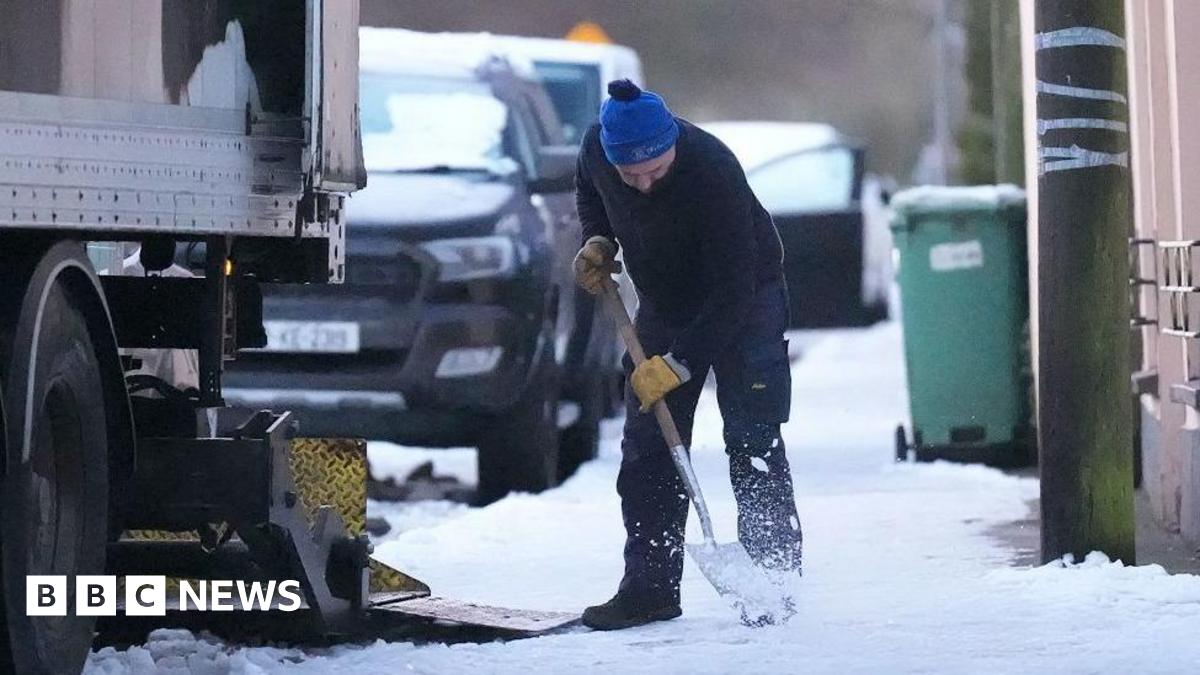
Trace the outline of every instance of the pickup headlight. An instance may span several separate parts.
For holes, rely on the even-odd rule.
[[[496,235],[483,237],[459,238],[430,241],[424,243],[420,246],[439,262],[439,282],[452,282],[511,276],[516,267],[516,250],[513,242],[509,237]]]

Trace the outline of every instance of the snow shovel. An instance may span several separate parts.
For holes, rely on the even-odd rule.
[[[714,535],[711,518],[688,454],[665,400],[660,400],[652,408],[677,470],[700,521],[703,537],[702,544],[687,544],[686,549],[702,572],[719,593],[740,610],[743,623],[754,626],[768,625],[785,621],[796,612],[790,594],[783,588],[787,580],[782,574],[778,575],[754,563],[740,541],[718,544]],[[604,301],[615,322],[635,366],[645,361],[646,356],[626,308],[618,293],[616,283],[610,280],[605,283]]]

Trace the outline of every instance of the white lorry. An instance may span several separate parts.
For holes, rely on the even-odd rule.
[[[211,2],[164,0],[6,2],[0,26],[0,455],[4,460],[0,501],[0,673],[78,673],[92,644],[98,620],[74,612],[74,581],[81,575],[161,575],[172,578],[298,581],[304,607],[282,622],[289,634],[331,636],[382,625],[378,615],[439,616],[434,604],[397,606],[429,596],[428,586],[369,559],[370,546],[362,532],[365,468],[362,443],[294,439],[289,414],[264,411],[223,437],[200,431],[209,412],[222,409],[222,368],[239,348],[265,345],[258,282],[329,283],[344,278],[343,202],[365,182],[358,122],[358,3],[354,0],[274,0]],[[136,350],[196,350],[198,386],[183,390],[149,372],[137,375]],[[65,577],[70,610],[63,616],[30,616],[25,607],[28,575]],[[139,244],[141,275],[116,275],[116,241]],[[222,614],[227,622],[261,637],[273,634],[254,628],[277,614],[265,612]],[[181,251],[200,261],[201,276],[161,274]],[[148,620],[187,626],[187,611]],[[135,619],[118,607],[116,619]]]

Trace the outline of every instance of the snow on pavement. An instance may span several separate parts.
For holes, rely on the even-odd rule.
[[[680,619],[620,632],[600,633],[578,628],[556,635],[503,643],[442,645],[369,644],[318,650],[232,647],[168,631],[141,648],[93,653],[88,673],[492,673],[557,672],[589,673],[976,672],[1190,672],[1200,657],[1200,578],[1168,575],[1158,566],[1128,568],[1095,555],[1078,564],[1019,569],[1009,565],[1013,552],[987,534],[989,528],[1024,518],[1037,481],[975,466],[891,464],[893,428],[906,414],[899,326],[889,323],[868,331],[829,333],[794,365],[793,420],[784,428],[805,532],[805,575],[799,613],[788,625],[758,629],[744,628],[689,561],[683,584],[684,614]],[[410,519],[408,528],[378,544],[377,557],[428,582],[437,594],[472,601],[538,609],[575,610],[610,597],[620,576],[622,532],[614,482],[619,459],[619,423],[607,423],[602,455],[560,488],[539,496],[515,495],[484,509],[451,509],[445,518]],[[704,392],[692,454],[722,541],[735,535],[735,515],[713,391]],[[693,515],[688,535],[699,538]]]
[[[477,481],[476,452],[474,448],[422,448],[397,445],[392,443],[373,441],[369,443],[370,473],[375,480],[383,481],[389,479],[402,483],[413,471],[426,462],[433,462],[436,475],[451,477],[462,482],[474,485]]]

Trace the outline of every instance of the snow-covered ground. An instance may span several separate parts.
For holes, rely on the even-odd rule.
[[[402,446],[384,442],[369,442],[368,447],[370,473],[375,480],[394,480],[402,483],[414,469],[427,462],[433,462],[435,473],[439,476],[449,476],[465,483],[473,485],[477,483],[477,475],[476,452],[474,448],[421,448]]]
[[[944,465],[896,465],[891,462],[893,429],[906,416],[900,333],[895,323],[865,331],[825,333],[794,366],[793,418],[785,430],[806,537],[805,575],[799,613],[788,625],[758,629],[744,628],[690,562],[683,581],[684,615],[680,619],[622,632],[598,633],[579,628],[546,637],[503,643],[418,646],[382,643],[317,650],[233,647],[165,631],[143,648],[93,653],[88,673],[530,673],[859,673],[1194,672],[1200,659],[1200,578],[1168,575],[1156,566],[1129,568],[1094,555],[1080,564],[1013,568],[1013,551],[987,534],[990,528],[1025,518],[1037,482],[978,467]],[[622,532],[614,484],[619,458],[619,422],[608,423],[602,455],[560,488],[539,496],[515,495],[482,510],[436,502],[376,512],[394,521],[394,532],[378,543],[377,557],[426,581],[438,595],[534,609],[577,610],[610,597],[620,576]],[[722,540],[732,539],[736,523],[714,394],[709,390],[702,398],[693,456]]]

